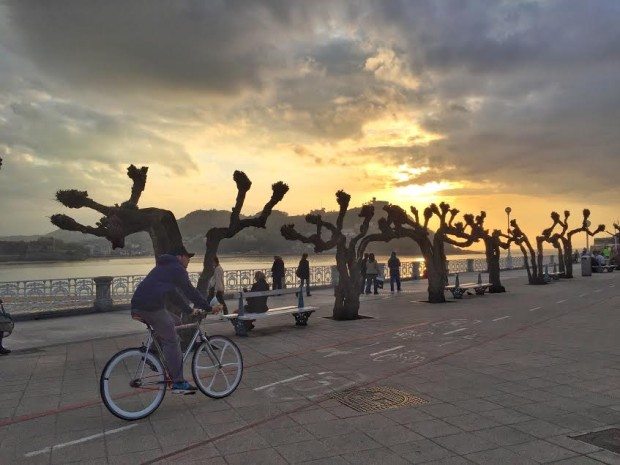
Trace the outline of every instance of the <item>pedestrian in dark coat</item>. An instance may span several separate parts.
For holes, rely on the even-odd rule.
[[[400,272],[401,262],[397,257],[395,252],[392,252],[390,257],[388,261],[388,266],[390,273],[390,287],[392,294],[394,291],[394,284],[396,283],[398,292],[401,292],[401,287]]]
[[[361,282],[360,294],[363,294],[365,290],[366,277],[367,265],[369,255],[368,253],[364,253],[363,258],[360,265],[360,274],[362,279]]]
[[[297,276],[300,280],[300,285],[303,293],[303,286],[305,281],[306,286],[306,290],[307,296],[311,296],[310,291],[310,285],[309,281],[310,277],[310,267],[308,259],[308,254],[304,253],[298,265],[296,273]]]
[[[275,255],[273,264],[271,269],[272,273],[273,287],[274,290],[283,288],[283,286],[285,275],[285,265],[282,258]]]

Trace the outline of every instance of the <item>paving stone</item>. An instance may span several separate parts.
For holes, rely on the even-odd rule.
[[[443,447],[453,451],[460,455],[464,455],[480,451],[496,448],[496,445],[482,438],[471,433],[462,433],[449,436],[439,437],[432,440]]]
[[[469,412],[456,406],[452,404],[446,403],[441,403],[439,404],[422,406],[421,409],[422,410],[437,418],[442,418],[461,415],[469,413]]]
[[[531,442],[507,447],[514,452],[542,463],[556,461],[575,456],[576,455],[581,455],[575,452],[545,441],[543,440],[537,440]]]
[[[609,465],[620,465],[620,456],[610,451],[604,450],[596,452],[586,455],[589,457]]]
[[[492,410],[481,412],[482,416],[489,418],[495,421],[500,424],[513,424],[531,420],[535,419],[530,416],[509,408],[499,408],[501,409]]]
[[[250,463],[258,465],[284,465],[289,463],[274,449],[270,447],[266,449],[261,449],[235,454],[226,455],[224,458],[228,465],[244,465]]]
[[[447,417],[443,419],[445,421],[456,426],[464,431],[473,431],[481,429],[499,426],[499,423],[488,418],[474,413],[453,417]]]
[[[390,446],[396,444],[410,442],[423,439],[425,438],[423,436],[403,426],[395,425],[395,426],[373,430],[366,430],[365,433],[379,443],[385,446]]]
[[[501,446],[513,445],[528,442],[530,442],[536,438],[524,432],[507,426],[500,426],[493,428],[485,429],[477,431],[474,434],[483,438],[491,441]]]
[[[602,462],[594,459],[587,456],[582,455],[558,461],[554,462],[553,461],[553,465],[601,465]],[[619,461],[615,463],[620,463],[620,459]]]
[[[484,465],[535,465],[537,462],[517,454],[507,449],[499,448],[466,455],[465,458],[477,464]]]
[[[440,446],[431,440],[423,439],[423,440],[407,443],[394,445],[390,447],[394,452],[412,463],[421,463],[433,460],[441,459],[455,455],[454,452]]]
[[[284,445],[276,447],[277,452],[286,459],[289,463],[296,463],[331,457],[338,455],[331,450],[318,440],[312,440],[304,442]]]
[[[382,444],[380,444],[365,434],[363,433],[354,433],[332,437],[328,437],[321,440],[322,444],[335,455],[342,455],[347,453],[376,448],[380,448]]]
[[[385,448],[380,448],[345,454],[341,455],[348,463],[358,465],[373,465],[377,464],[388,465],[404,465],[410,463],[389,449]]]
[[[406,427],[427,438],[432,438],[451,435],[461,432],[461,430],[453,425],[441,420],[430,420],[428,421],[416,422],[405,426]]]
[[[541,420],[534,420],[512,425],[513,428],[520,430],[526,433],[539,438],[544,438],[556,436],[570,432],[570,429],[566,428]]]

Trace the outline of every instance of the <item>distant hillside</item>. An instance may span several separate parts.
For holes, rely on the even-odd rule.
[[[279,211],[274,211],[268,220],[266,229],[249,228],[244,230],[231,239],[221,241],[220,252],[228,254],[233,253],[248,254],[252,253],[269,254],[284,254],[311,251],[312,247],[296,242],[287,241],[280,235],[280,227],[284,224],[293,223],[299,231],[305,234],[311,234],[315,229],[306,223],[303,215],[292,215]],[[206,231],[213,227],[225,227],[228,223],[231,211],[223,210],[196,210],[177,220],[187,248],[198,254],[204,253]],[[75,232],[57,230],[45,235],[68,243],[88,244],[90,248],[97,247],[103,249],[110,246],[107,240]],[[387,243],[374,243],[369,246],[368,251],[380,254],[388,254],[393,250],[404,255],[416,255],[421,252],[413,240],[401,239]],[[127,237],[126,247],[152,253],[151,241],[147,233],[140,233]],[[361,221],[358,215],[361,208],[352,208],[347,214],[344,225],[345,231],[352,234],[359,230]],[[337,215],[336,211],[319,211],[327,221],[335,222]],[[381,202],[376,207],[377,214],[371,225],[371,232],[377,229],[377,221],[382,215]],[[459,249],[446,244],[446,252],[450,254],[459,253]]]

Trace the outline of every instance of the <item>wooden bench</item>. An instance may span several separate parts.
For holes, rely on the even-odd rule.
[[[307,306],[304,303],[304,299],[301,286],[299,289],[280,289],[268,291],[247,292],[243,291],[236,293],[238,296],[238,309],[237,313],[225,315],[221,315],[221,319],[228,319],[234,326],[236,335],[244,337],[248,335],[248,330],[246,326],[247,321],[258,320],[274,316],[290,314],[294,317],[296,326],[306,326],[310,315],[319,307]],[[249,297],[266,297],[275,296],[290,295],[297,294],[297,305],[283,306],[269,309],[268,311],[260,313],[251,313],[245,311],[245,299]]]
[[[473,289],[477,295],[484,295],[487,290],[491,287],[491,283],[483,283],[481,275],[479,272],[478,277],[478,283],[469,283],[461,284],[458,273],[455,279],[455,284],[446,286],[445,290],[450,291],[455,299],[462,299],[463,296],[468,290]]]
[[[607,272],[612,272],[616,269],[616,265],[598,265],[593,267],[593,270],[600,273]]]

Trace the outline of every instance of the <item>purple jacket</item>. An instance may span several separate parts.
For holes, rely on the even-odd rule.
[[[178,294],[182,294],[197,307],[208,310],[210,309],[209,304],[193,286],[190,281],[188,273],[175,256],[165,254],[158,257],[156,265],[137,287],[131,301],[132,308],[142,310],[159,310],[165,308],[165,300],[167,296],[172,298],[176,304],[180,305],[185,313],[191,313],[191,309]]]

